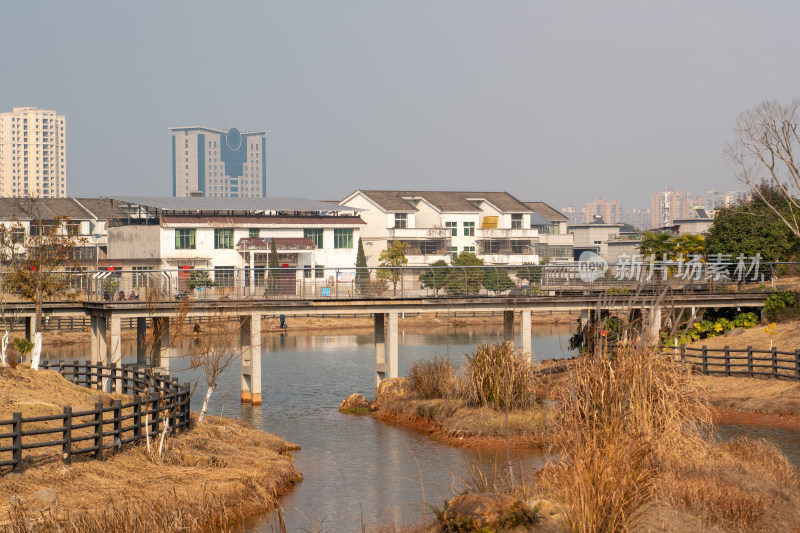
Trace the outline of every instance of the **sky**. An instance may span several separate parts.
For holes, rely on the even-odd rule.
[[[582,204],[596,198],[617,199],[626,207],[649,207],[651,194],[667,187],[702,195],[707,189],[742,190],[723,154],[739,114],[766,99],[787,103],[800,96],[800,53],[796,39],[800,2],[725,0],[694,1],[616,0],[505,1],[438,0],[368,1],[229,1],[49,2],[35,0],[0,4],[0,112],[25,105],[55,110],[67,117],[67,191],[70,196],[171,195],[171,126],[203,126],[217,129],[266,130],[268,196],[339,200],[357,189],[504,190],[526,201],[543,200],[557,207]]]

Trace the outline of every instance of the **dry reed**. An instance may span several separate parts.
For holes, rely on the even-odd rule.
[[[462,386],[462,393],[469,404],[473,406],[486,406],[498,409],[509,408],[514,409],[530,407],[537,401],[538,379],[534,366],[527,356],[519,350],[515,349],[511,341],[478,345],[475,352],[466,356]]]
[[[459,394],[459,379],[458,372],[449,357],[436,355],[432,360],[418,360],[411,363],[408,374],[408,379],[411,386],[418,395],[425,399],[453,399]]]
[[[603,356],[587,356],[578,361],[569,375],[569,384],[563,391],[558,419],[560,450],[564,460],[542,471],[540,482],[562,505],[569,529],[574,532],[626,531],[643,517],[655,495],[655,485],[666,461],[682,450],[692,450],[705,446],[700,430],[708,427],[709,417],[686,373],[666,359],[643,350],[622,350],[613,361]]]

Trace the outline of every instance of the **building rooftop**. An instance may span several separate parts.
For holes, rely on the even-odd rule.
[[[314,200],[299,198],[222,198],[200,197],[162,197],[127,196],[123,197],[114,197],[113,200],[127,204],[169,211],[198,212],[204,211],[209,212],[230,211],[272,213],[296,213],[301,212],[330,213],[355,212],[357,209]]]
[[[551,221],[567,222],[569,218],[551,206],[542,201],[534,201],[532,202],[524,202],[524,204],[534,212]]]
[[[368,197],[387,212],[405,212],[412,213],[418,211],[416,204],[423,199],[441,212],[479,212],[480,209],[477,204],[481,201],[487,201],[501,211],[508,213],[528,213],[532,210],[507,192],[440,191],[358,190],[363,194]]]

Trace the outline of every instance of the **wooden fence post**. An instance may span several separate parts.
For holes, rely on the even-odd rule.
[[[184,429],[187,430],[190,428],[191,422],[191,408],[190,397],[191,387],[190,383],[187,382],[183,384],[184,397],[185,401],[183,408],[184,418]]]
[[[771,351],[772,361],[772,375],[773,379],[778,377],[777,358],[777,348],[773,347]]]
[[[14,448],[12,452],[12,458],[14,462],[12,469],[16,472],[20,471],[22,467],[22,415],[19,411],[12,414],[12,445]]]
[[[72,438],[71,434],[72,418],[72,406],[65,406],[63,411],[64,417],[63,421],[62,438],[63,441],[62,446],[62,460],[64,464],[71,465]]]
[[[141,404],[142,404],[140,395],[136,395],[134,398],[133,415],[133,434],[134,438],[138,441],[141,437],[142,434],[141,429]]]
[[[122,419],[121,421],[122,411],[121,407],[122,403],[121,400],[115,400],[113,403],[113,412],[114,420],[113,424],[114,430],[114,443],[116,446],[118,452],[121,449],[122,431]]]
[[[724,349],[724,356],[725,374],[726,376],[730,376],[730,350],[729,346],[725,346]]]
[[[702,372],[707,375],[708,369],[708,359],[707,348],[704,344],[704,346],[702,346]]]
[[[754,359],[753,348],[752,346],[748,346],[747,350],[748,356],[748,375],[749,377],[753,377],[754,373]]]
[[[800,380],[800,349],[796,349],[795,352],[795,379]]]
[[[94,423],[95,427],[94,440],[94,445],[96,449],[94,453],[94,457],[99,460],[102,460],[103,456],[103,406],[102,402],[98,402],[95,404]]]

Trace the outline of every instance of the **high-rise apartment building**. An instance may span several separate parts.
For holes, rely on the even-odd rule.
[[[581,207],[570,206],[566,207],[562,207],[560,212],[568,218],[567,223],[571,225],[582,224],[586,223],[587,216],[586,207]]]
[[[47,198],[66,197],[66,162],[65,117],[51,110],[44,110],[33,107],[19,107],[10,112],[0,113],[0,196],[7,197],[33,196]]]
[[[631,208],[621,208],[619,222],[629,224],[633,226],[637,229],[643,231],[651,229],[651,209]]]
[[[688,219],[692,218],[692,213],[693,203],[690,193],[682,191],[669,190],[651,195],[651,228],[660,228],[672,225],[674,220],[681,219]]]
[[[173,195],[182,197],[202,194],[207,197],[266,197],[266,171],[265,162],[266,142],[266,131],[241,132],[234,127],[225,131],[199,127],[171,127],[172,135],[173,173]]]
[[[620,222],[619,216],[620,214],[620,206],[617,200],[610,200],[598,199],[594,201],[586,204],[586,223],[591,223],[597,219],[597,217],[601,217],[604,222],[608,224],[615,224]]]

